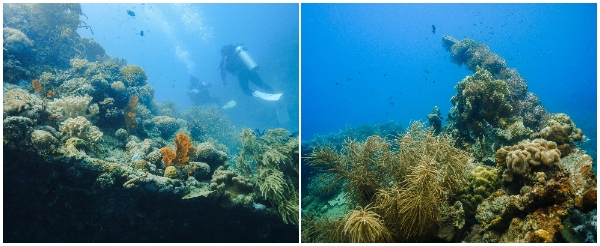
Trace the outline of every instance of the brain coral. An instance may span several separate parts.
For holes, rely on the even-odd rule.
[[[531,166],[538,166],[542,164],[549,166],[560,163],[560,153],[555,142],[549,141],[542,139],[536,139],[531,142],[527,140],[521,142],[517,145],[511,146],[505,146],[497,151],[497,167],[507,168],[503,176],[505,180],[510,182],[512,179],[512,174],[515,173],[523,176],[529,173]]]
[[[137,66],[133,65],[130,65],[123,67],[120,71],[123,77],[124,82],[126,83],[128,87],[135,86],[142,86],[146,85],[147,76],[145,74],[144,70],[141,68]]]

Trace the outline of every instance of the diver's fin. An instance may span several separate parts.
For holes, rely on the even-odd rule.
[[[290,121],[289,113],[288,112],[286,108],[279,103],[278,103],[276,107],[276,112],[278,120],[278,121],[280,124],[284,124]]]
[[[282,93],[276,94],[270,94],[258,91],[254,91],[253,94],[253,96],[258,97],[264,100],[273,101],[277,101],[281,97]]]

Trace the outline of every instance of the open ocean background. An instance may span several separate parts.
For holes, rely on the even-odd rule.
[[[178,104],[181,113],[191,106],[191,102],[185,92],[191,76],[196,76],[200,81],[210,84],[210,93],[220,99],[220,107],[232,100],[236,100],[237,106],[224,111],[234,126],[262,130],[283,127],[291,132],[298,131],[299,108],[298,89],[298,45],[299,35],[298,22],[299,18],[298,4],[81,4],[84,15],[80,18],[93,29],[78,28],[78,33],[83,37],[92,38],[102,46],[110,56],[126,59],[128,63],[139,66],[145,70],[149,83],[155,90],[155,99],[163,104],[168,99]],[[244,95],[239,87],[236,78],[229,74],[227,78],[228,84],[224,87],[221,79],[219,67],[221,59],[220,51],[222,46],[237,43],[244,44],[252,58],[259,64],[259,74],[264,81],[272,86],[276,92],[285,94],[276,102],[262,100]],[[288,112],[289,121],[281,120],[277,115],[277,109]],[[127,10],[133,11],[135,16],[128,15]]]
[[[454,86],[472,72],[451,62],[449,53],[442,46],[442,36],[448,35],[460,40],[468,38],[489,46],[490,50],[505,59],[508,66],[516,69],[527,82],[529,91],[537,95],[549,113],[567,113],[589,140],[581,146],[596,160],[597,123],[597,4],[302,4],[302,140],[310,140],[317,134],[322,135],[338,132],[348,126],[355,127],[366,124],[373,125],[394,121],[408,127],[411,121],[419,120],[423,123],[434,106],[438,106],[442,112],[443,124],[451,107],[450,98],[457,93]],[[432,34],[432,25],[436,26],[436,32]]]

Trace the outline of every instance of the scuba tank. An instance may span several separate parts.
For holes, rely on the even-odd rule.
[[[242,61],[250,71],[252,71],[258,68],[258,67],[257,63],[253,61],[253,60],[249,55],[242,47],[243,46],[237,46],[236,49],[236,51],[238,55]]]

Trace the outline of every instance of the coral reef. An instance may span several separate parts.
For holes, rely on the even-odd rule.
[[[224,165],[227,160],[227,154],[223,151],[217,149],[215,145],[211,142],[205,142],[200,144],[196,148],[196,152],[197,160],[208,164],[212,170]]]
[[[497,166],[500,168],[505,168],[502,176],[505,181],[511,182],[514,179],[513,174],[517,174],[523,176],[529,174],[531,169],[542,164],[546,166],[558,165],[560,162],[560,153],[555,142],[549,141],[542,139],[536,139],[530,142],[526,140],[516,145],[503,147],[497,151]]]
[[[507,84],[501,80],[496,80],[492,77],[491,73],[482,68],[478,67],[476,72],[472,76],[468,76],[456,85],[455,88],[459,93],[452,97],[451,101],[454,106],[449,114],[450,128],[456,129],[455,135],[467,142],[474,142],[476,138],[484,136],[485,127],[500,128],[505,128],[514,121],[511,117],[512,107],[507,100],[510,94]]]
[[[480,68],[488,71],[494,80],[500,80],[505,81],[509,93],[505,95],[504,101],[510,105],[512,109],[510,116],[523,119],[523,124],[534,131],[538,131],[542,120],[546,114],[546,110],[541,105],[539,98],[534,94],[527,91],[527,84],[516,69],[507,67],[505,60],[493,52],[484,44],[479,44],[474,40],[466,38],[460,42],[452,37],[445,35],[442,39],[442,43],[445,49],[451,53],[451,61],[459,65],[466,64],[468,69],[476,73]]]
[[[361,206],[374,202],[375,209],[380,216],[386,229],[390,231],[393,241],[400,242],[431,241],[434,237],[440,221],[441,201],[448,201],[452,195],[456,193],[466,179],[466,171],[472,159],[467,153],[453,147],[453,141],[448,134],[435,135],[433,128],[426,129],[422,123],[415,122],[403,135],[388,142],[377,136],[371,136],[362,144],[350,139],[339,152],[327,146],[318,146],[311,155],[310,165],[320,171],[337,174],[335,182],[343,183],[344,190],[349,194],[349,203]],[[308,234],[316,234],[308,230]]]
[[[438,134],[441,132],[442,124],[441,113],[438,107],[436,106],[434,106],[431,113],[427,115],[427,117],[430,127],[433,127],[436,134]]]
[[[378,214],[374,212],[372,207],[367,206],[363,208],[359,206],[356,210],[350,210],[343,220],[344,226],[342,232],[343,242],[356,243],[371,243],[392,242],[392,235],[383,224],[383,222]]]
[[[4,4],[4,53],[3,128],[4,170],[11,174],[4,177],[5,186],[12,187],[3,196],[12,202],[5,207],[13,212],[5,214],[5,221],[12,225],[6,231],[6,242],[188,242],[192,241],[251,242],[278,241],[293,242],[298,240],[298,140],[284,131],[268,139],[256,138],[265,151],[246,152],[246,159],[256,154],[261,161],[259,170],[252,162],[251,176],[244,178],[238,174],[228,159],[240,146],[239,133],[220,109],[190,110],[185,119],[179,118],[177,106],[174,102],[160,104],[154,100],[154,90],[148,83],[149,78],[141,67],[127,64],[126,60],[109,57],[101,46],[91,39],[82,39],[75,30],[92,31],[79,17],[85,18],[79,4]],[[217,165],[231,168],[227,171],[235,175],[228,180],[238,185],[231,189],[225,185],[222,190],[210,190],[210,180]],[[168,116],[164,122],[153,122],[155,116]],[[239,229],[227,232],[222,226]],[[206,220],[218,222],[208,227]],[[263,162],[269,164],[269,169],[262,169]],[[205,146],[198,152],[194,146]],[[198,234],[196,229],[204,231],[203,235]],[[221,168],[216,177],[226,170]]]
[[[98,104],[89,105],[93,98],[87,95],[82,97],[78,96],[61,98],[57,98],[53,101],[48,103],[47,110],[53,115],[60,121],[63,121],[69,118],[74,118],[80,116],[90,119],[99,113],[99,109]]]
[[[75,118],[69,118],[62,122],[60,126],[59,130],[62,134],[64,140],[74,137],[82,139],[87,141],[93,144],[99,143],[103,135],[103,134],[98,127],[91,125],[90,121],[80,115]]]
[[[133,65],[127,65],[120,70],[121,75],[122,73],[124,83],[126,83],[127,87],[138,86],[142,86],[146,85],[147,77],[143,69],[137,66]]]
[[[160,131],[160,136],[164,138],[169,138],[178,131],[180,127],[176,119],[172,118],[168,116],[157,116],[152,119],[152,120],[157,129]]]
[[[253,203],[254,199],[254,190],[252,182],[248,179],[233,172],[225,169],[221,166],[214,173],[210,185],[210,190],[214,191],[218,194],[224,195],[226,197],[231,198],[225,201],[230,202],[233,204],[243,204],[249,206]]]

